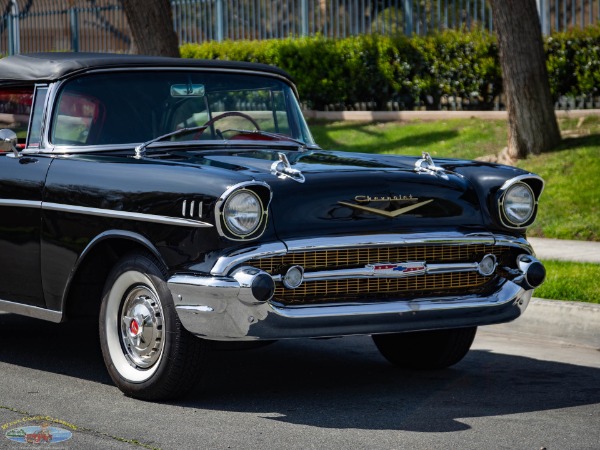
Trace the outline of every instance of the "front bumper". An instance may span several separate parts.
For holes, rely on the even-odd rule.
[[[189,273],[173,275],[168,281],[178,315],[184,327],[194,335],[213,340],[273,340],[289,338],[324,337],[364,334],[374,334],[475,326],[507,322],[519,317],[528,305],[533,289],[526,281],[526,274],[514,270],[512,281],[508,279],[500,280],[493,293],[443,297],[386,299],[381,301],[366,298],[361,302],[292,306],[257,299],[254,280],[269,275],[243,265],[257,254],[265,256],[293,251],[304,250],[309,243],[294,242],[286,245],[272,244],[221,259],[215,266],[212,274]],[[525,240],[488,235],[448,236],[427,237],[426,241],[449,242],[458,245],[462,242],[485,241],[486,245],[500,242],[517,247],[525,254],[532,254],[531,248]],[[379,245],[384,240],[389,244],[391,236],[380,236],[367,242],[363,239],[360,245]],[[348,239],[329,240],[327,246],[343,245]],[[410,244],[410,238],[404,236],[400,245]],[[421,244],[424,238],[419,235],[412,237]],[[357,245],[357,238],[353,238],[351,245]],[[316,241],[312,240],[310,246],[314,247]]]

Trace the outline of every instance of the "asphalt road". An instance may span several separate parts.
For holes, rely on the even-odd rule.
[[[0,448],[130,449],[143,448],[182,449],[225,449],[229,448],[294,449],[320,448],[349,449],[600,449],[600,352],[596,349],[556,344],[542,337],[534,339],[511,334],[499,334],[491,326],[480,331],[470,354],[453,368],[437,372],[413,372],[394,369],[381,358],[368,337],[280,342],[260,349],[214,352],[205,391],[195,391],[179,402],[156,404],[126,398],[112,385],[102,363],[93,326],[86,324],[53,324],[7,314],[0,315]],[[25,426],[41,425],[43,421],[73,433],[70,440],[48,444],[19,444],[8,439],[4,433]]]

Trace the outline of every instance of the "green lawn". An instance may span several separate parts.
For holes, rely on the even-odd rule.
[[[545,179],[546,187],[540,201],[538,219],[529,232],[530,236],[600,241],[600,118],[594,117],[583,120],[559,120],[565,138],[559,148],[551,152],[519,162],[519,167],[537,173]],[[359,152],[420,155],[422,151],[428,151],[433,156],[471,159],[499,152],[506,145],[507,135],[506,122],[474,119],[458,119],[432,122],[419,121],[404,123],[383,123],[319,122],[311,123],[311,129],[316,140],[322,148]]]
[[[506,144],[506,124],[502,121],[486,121],[471,119],[458,119],[454,120],[429,122],[419,121],[407,123],[397,123],[391,122],[381,123],[331,122],[313,122],[310,127],[316,141],[323,148],[358,152],[396,154],[411,154],[420,155],[422,151],[428,151],[433,156],[471,159],[488,154],[495,153]]]
[[[575,301],[580,301],[600,304],[600,283],[597,282],[600,278],[600,265],[588,263],[576,263],[557,261],[547,261],[543,261],[547,271],[547,276],[546,280],[542,286],[535,290],[534,296],[547,299],[557,299]]]

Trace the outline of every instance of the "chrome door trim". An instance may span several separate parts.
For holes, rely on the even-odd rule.
[[[3,311],[29,317],[50,321],[56,323],[62,322],[63,314],[61,311],[55,311],[35,306],[28,305],[2,300],[0,300],[0,311]]]
[[[0,206],[21,207],[37,208],[41,208],[43,202],[39,201],[24,200],[14,199],[0,199]]]

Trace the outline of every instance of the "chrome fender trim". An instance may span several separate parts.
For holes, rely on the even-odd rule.
[[[125,211],[104,209],[87,207],[70,205],[47,202],[42,202],[42,210],[57,211],[71,213],[95,216],[120,219],[129,220],[134,220],[169,225],[191,227],[201,228],[206,227],[213,227],[213,225],[208,223],[196,220],[158,215]]]

